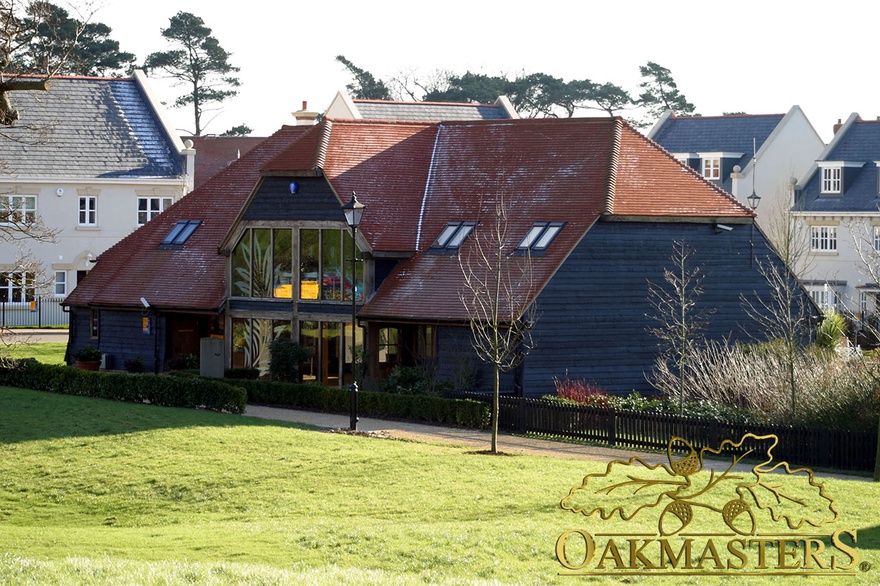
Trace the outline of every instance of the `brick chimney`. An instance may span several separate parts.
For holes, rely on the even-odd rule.
[[[842,126],[842,120],[839,118],[837,123],[833,125],[833,133],[835,136]]]

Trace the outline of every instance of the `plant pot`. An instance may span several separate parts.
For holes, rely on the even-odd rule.
[[[101,362],[99,361],[84,361],[76,360],[75,363],[76,368],[83,370],[95,371],[99,371]]]

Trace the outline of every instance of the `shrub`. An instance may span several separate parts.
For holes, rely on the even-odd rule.
[[[451,388],[451,384],[438,381],[432,374],[426,365],[412,366],[402,366],[398,365],[392,371],[380,384],[380,390],[387,393],[391,393],[411,395],[422,395],[441,396],[444,389]]]
[[[175,357],[168,361],[168,370],[176,370],[199,369],[199,357],[193,354],[186,354]]]
[[[833,310],[826,310],[824,317],[817,330],[816,342],[819,346],[830,349],[835,349],[845,337],[847,329],[847,321],[843,315]]]
[[[106,373],[80,370],[66,366],[41,364],[35,361],[18,361],[0,370],[0,384],[44,391],[130,402],[147,402],[154,405],[182,407],[201,407],[213,410],[244,413],[247,397],[243,388],[211,379],[182,377],[152,376],[131,377],[121,373]]]
[[[272,380],[294,382],[301,382],[300,365],[311,356],[311,352],[288,337],[279,337],[270,343],[270,375]]]
[[[136,358],[124,361],[124,367],[127,372],[132,373],[142,373],[146,370],[144,364],[140,357],[136,357]]]
[[[794,371],[794,392],[792,392],[788,360],[782,345],[772,343],[748,346],[713,343],[695,353],[686,381],[685,397],[693,402],[707,402],[737,412],[750,412],[756,422],[860,431],[877,430],[880,381],[880,362],[862,356],[848,360],[824,348],[814,347],[801,350],[795,358]],[[677,400],[679,379],[658,362],[653,372],[651,381],[657,389]]]
[[[453,399],[424,395],[415,396],[395,393],[361,391],[359,395],[359,415],[366,416],[416,420],[481,428],[487,427],[489,420],[488,405],[480,401]],[[238,382],[246,389],[249,402],[300,408],[339,413],[348,413],[350,406],[350,395],[347,389],[325,387],[316,383],[288,383],[273,381],[253,380]]]
[[[583,380],[570,380],[566,372],[566,379],[553,378],[556,391],[557,397],[580,404],[595,407],[607,407],[611,406],[611,400],[607,392],[602,389],[598,386]]]
[[[85,362],[89,362],[100,361],[102,358],[102,352],[90,344],[88,344],[75,353],[75,360]]]
[[[230,368],[224,370],[224,378],[238,380],[255,380],[259,378],[260,372],[258,368]]]

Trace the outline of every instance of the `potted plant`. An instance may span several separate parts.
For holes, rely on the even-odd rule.
[[[84,370],[98,371],[100,367],[102,357],[102,353],[93,346],[89,344],[80,349],[75,355],[75,363],[77,368]]]

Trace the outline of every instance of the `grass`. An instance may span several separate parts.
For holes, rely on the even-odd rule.
[[[633,526],[617,521],[602,522],[561,510],[560,500],[590,472],[604,471],[605,463],[525,456],[491,457],[448,446],[318,432],[295,425],[216,413],[127,404],[0,387],[0,584],[523,584],[620,583],[621,577],[562,578],[554,550],[557,538],[568,529],[631,531]],[[842,520],[837,527],[858,529],[862,557],[877,569],[848,579],[826,578],[829,583],[880,582],[880,486],[863,480],[822,479],[838,502]],[[743,577],[741,584],[794,583],[795,578]],[[681,584],[725,584],[725,578],[675,578]],[[646,583],[652,578],[628,578]]]
[[[42,343],[24,344],[16,344],[8,348],[8,355],[13,358],[34,358],[38,361],[45,364],[64,364],[64,357],[67,346],[67,342],[40,342]]]

